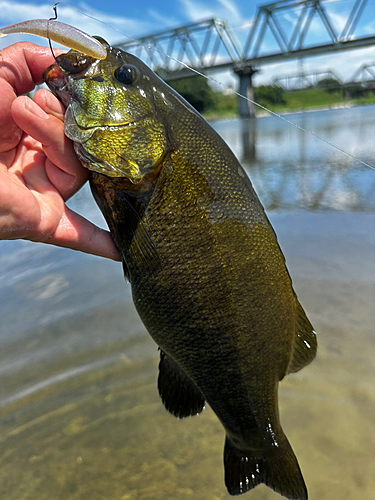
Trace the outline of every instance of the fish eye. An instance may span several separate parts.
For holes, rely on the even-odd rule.
[[[133,66],[129,65],[122,65],[118,67],[117,67],[114,73],[114,77],[115,77],[117,81],[125,85],[130,85],[134,82],[136,78],[138,73],[137,69]]]
[[[64,71],[69,74],[75,74],[85,70],[96,60],[89,56],[79,53],[68,53],[66,54],[62,54],[55,59],[59,67]]]

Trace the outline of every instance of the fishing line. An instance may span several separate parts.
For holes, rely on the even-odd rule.
[[[357,161],[375,171],[375,167],[367,163],[342,149],[338,146],[311,131],[305,129],[299,125],[292,121],[277,113],[270,110],[264,106],[254,101],[234,90],[232,92],[236,95],[240,97],[266,111],[272,115],[280,119],[313,137],[314,137],[332,147],[343,154]],[[191,71],[199,75],[204,77],[209,80],[222,86],[225,88],[225,85],[221,82],[198,71],[190,67],[186,64],[171,57],[166,54],[166,56],[179,63]]]
[[[51,40],[49,37],[49,23],[47,23],[47,36],[50,49],[53,57],[56,63],[58,64],[57,60],[53,51]],[[58,15],[57,11],[57,7],[58,3],[57,3],[53,6],[54,16],[55,17],[49,18],[49,21],[57,20]]]
[[[313,132],[305,129],[296,123],[273,111],[234,90],[231,91],[239,97],[249,102],[266,111],[272,115],[317,139],[330,146],[336,150],[350,158],[375,171],[375,167],[369,164],[350,153]],[[68,3],[63,1],[64,2],[59,2],[59,5],[67,5],[83,15],[111,28],[127,38],[131,41],[148,49],[151,49],[173,61],[185,67],[185,68],[202,77],[225,88],[225,84],[211,77],[206,75],[174,57],[167,54],[161,50],[158,49],[154,46],[143,44],[138,40],[124,33],[115,27],[82,11]],[[57,3],[54,7],[55,13],[57,8]]]

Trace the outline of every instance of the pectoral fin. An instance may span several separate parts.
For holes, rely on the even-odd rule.
[[[294,346],[291,361],[287,373],[297,372],[298,371],[310,363],[315,358],[317,349],[317,343],[316,334],[296,296],[295,298],[296,302],[297,314],[295,337]]]
[[[158,384],[159,393],[165,407],[170,413],[178,418],[182,418],[198,414],[204,409],[205,401],[203,396],[192,381],[174,361],[160,349],[160,358]]]
[[[154,270],[160,267],[160,259],[155,245],[151,237],[149,232],[145,226],[140,215],[126,198],[127,197],[123,197],[123,202],[127,205],[126,217],[116,220],[116,224],[114,225],[114,229],[117,241],[125,241],[125,247],[130,251],[135,262],[146,271]],[[124,247],[120,242],[120,248]]]

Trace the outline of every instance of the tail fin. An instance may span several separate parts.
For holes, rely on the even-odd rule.
[[[254,488],[259,484],[264,483],[278,493],[291,500],[307,500],[308,496],[306,486],[296,458],[292,449],[287,439],[283,440],[282,450],[279,448],[275,454],[268,454],[262,457],[254,457],[248,456],[233,446],[227,436],[224,451],[225,481],[228,492],[232,495],[239,495],[248,491]]]

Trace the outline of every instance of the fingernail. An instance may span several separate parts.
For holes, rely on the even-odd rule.
[[[54,111],[58,111],[58,109],[56,109],[56,99],[49,91],[45,90],[44,95],[46,105],[50,110]]]
[[[58,100],[49,90],[45,89],[41,89],[37,91],[34,97],[34,103],[40,106],[40,108],[48,114],[53,116],[63,121],[65,112],[65,110],[61,103]]]
[[[48,109],[51,110],[52,114],[60,116],[64,116],[64,111],[62,105],[52,93],[46,90],[45,95],[45,102]]]
[[[25,101],[25,105],[28,110],[33,114],[38,117],[44,119],[46,119],[50,116],[42,110],[38,105],[31,100],[32,99],[27,98]]]

